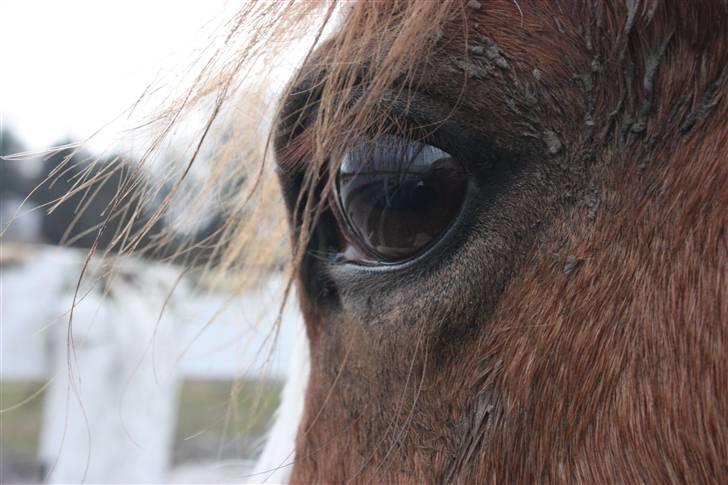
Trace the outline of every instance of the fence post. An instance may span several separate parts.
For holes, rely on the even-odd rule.
[[[111,271],[100,262],[92,261],[78,296],[72,319],[73,339],[67,340],[68,318],[56,325],[49,334],[51,383],[46,394],[40,453],[48,474],[47,481],[51,483],[77,483],[164,482],[169,467],[176,421],[178,386],[176,367],[177,350],[171,307],[160,317],[160,312],[176,280],[176,271],[136,260],[124,259]],[[69,281],[58,307],[59,313],[66,313],[71,306],[80,264],[65,269]]]

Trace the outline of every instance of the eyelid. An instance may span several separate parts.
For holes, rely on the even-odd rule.
[[[374,159],[379,160],[396,158],[405,162],[397,168],[412,168],[429,166],[429,163],[440,158],[451,157],[451,155],[438,147],[419,140],[411,140],[396,136],[386,135],[378,140],[364,143],[346,151],[338,168],[340,172],[349,173],[356,173],[355,167],[362,166],[361,159]]]
[[[298,171],[305,170],[306,166],[310,161],[312,137],[310,130],[305,130],[302,134],[284,143],[276,142],[276,151],[275,162],[278,171],[284,174],[290,174]]]

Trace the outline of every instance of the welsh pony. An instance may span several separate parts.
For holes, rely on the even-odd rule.
[[[392,1],[347,3],[335,32],[309,54],[283,99],[274,138],[277,169],[289,216],[298,296],[305,320],[311,364],[290,479],[297,483],[722,483],[728,479],[728,4],[723,0],[692,2],[641,1],[603,2],[508,0]],[[331,7],[323,11],[328,22],[335,16]]]

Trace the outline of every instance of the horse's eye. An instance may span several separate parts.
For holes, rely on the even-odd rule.
[[[340,166],[337,183],[337,196],[339,208],[344,220],[347,239],[359,249],[380,262],[399,262],[414,256],[439,238],[448,228],[457,215],[465,197],[467,180],[465,171],[456,159],[439,148],[422,143],[387,137],[376,142],[363,144],[346,153]]]

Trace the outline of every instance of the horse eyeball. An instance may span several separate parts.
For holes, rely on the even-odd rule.
[[[450,154],[432,145],[390,137],[375,142],[362,144],[347,152],[340,164],[336,187],[336,199],[346,240],[358,249],[355,253],[364,253],[379,262],[400,262],[415,256],[434,243],[445,233],[457,216],[465,198],[467,175],[461,164]]]

